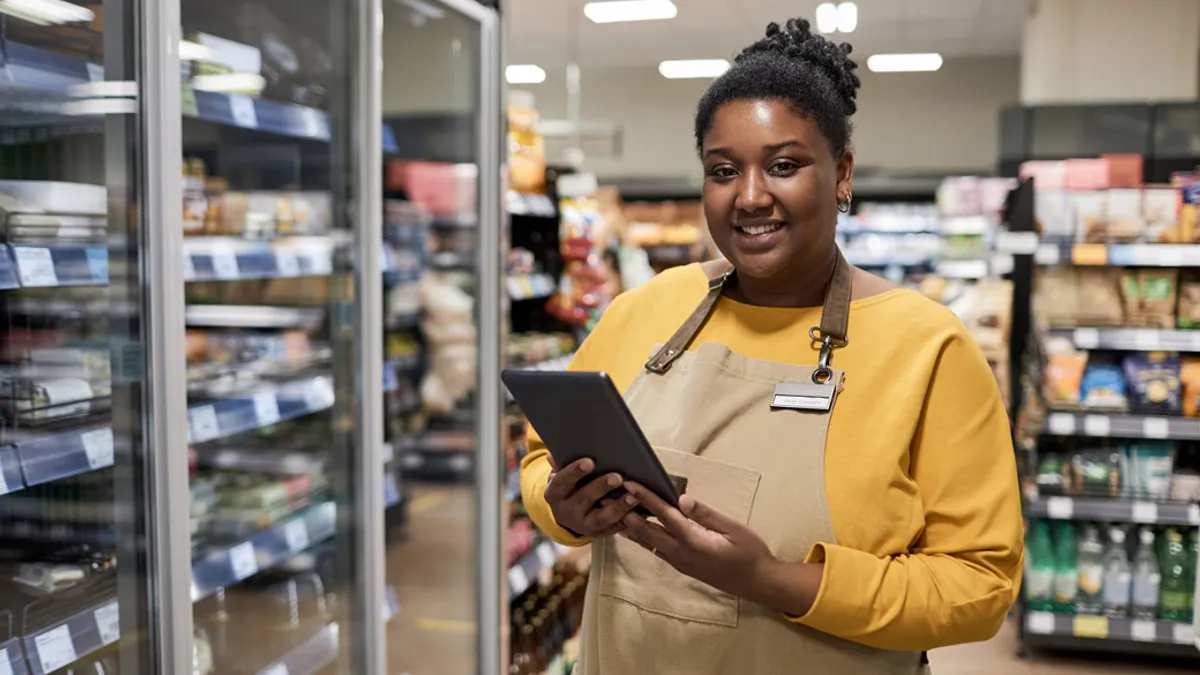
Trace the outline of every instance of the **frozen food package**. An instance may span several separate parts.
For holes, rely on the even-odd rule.
[[[1148,414],[1164,414],[1177,415],[1182,412],[1180,373],[1180,360],[1178,355],[1162,352],[1133,353],[1124,358],[1124,369],[1129,388],[1129,397],[1130,407],[1135,411]]]
[[[1080,401],[1083,406],[1089,408],[1107,410],[1126,410],[1128,406],[1128,401],[1126,393],[1125,381],[1120,368],[1115,365],[1100,363],[1088,365],[1081,382],[1080,389]]]

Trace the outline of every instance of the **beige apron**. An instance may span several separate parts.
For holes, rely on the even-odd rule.
[[[830,413],[844,374],[829,367],[833,349],[846,344],[852,271],[839,252],[819,327],[809,331],[814,344],[821,347],[817,368],[748,358],[715,343],[703,343],[694,351],[686,351],[734,276],[728,266],[709,284],[709,293],[670,341],[658,348],[626,392],[625,399],[668,473],[687,478],[686,493],[726,515],[750,524],[781,560],[801,562],[816,542],[836,543],[825,494],[824,455]],[[580,675],[639,675],[655,673],[697,675],[903,675],[924,672],[923,653],[878,650],[827,635],[787,620],[783,615],[725,593],[679,573],[662,560],[623,537],[595,540],[591,580],[587,590],[580,659],[575,672]]]

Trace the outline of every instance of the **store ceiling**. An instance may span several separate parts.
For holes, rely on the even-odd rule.
[[[728,58],[762,35],[767,23],[801,15],[812,20],[820,0],[675,0],[679,14],[672,20],[606,24],[594,24],[582,16],[583,0],[506,0],[502,3],[506,25],[506,63],[532,63],[547,68],[559,68],[574,58],[584,67],[653,66],[666,59]],[[857,0],[859,20],[857,30],[846,36],[829,36],[853,43],[860,62],[871,53],[935,51],[949,57],[1019,55],[1028,0]]]

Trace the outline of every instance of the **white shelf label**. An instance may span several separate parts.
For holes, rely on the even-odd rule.
[[[7,649],[0,649],[0,675],[14,675],[14,672],[12,668],[11,661]]]
[[[217,415],[214,406],[210,405],[188,410],[189,426],[191,433],[191,443],[199,443],[214,439],[220,436],[220,432]]]
[[[88,459],[89,464],[93,470],[111,466],[114,462],[114,436],[111,428],[104,428],[81,433],[81,440]]]
[[[232,250],[222,249],[212,250],[211,256],[213,263],[213,272],[216,279],[227,280],[237,279],[240,275],[240,270],[236,255]]]
[[[1132,640],[1138,642],[1152,642],[1156,641],[1157,637],[1156,623],[1152,620],[1139,619],[1135,619],[1131,621],[1130,629]]]
[[[322,410],[333,404],[334,400],[334,395],[331,382],[324,378],[314,378],[304,387],[304,396],[306,405],[310,411]]]
[[[44,672],[52,672],[77,660],[77,656],[70,631],[69,626],[65,624],[38,635],[34,639],[38,658]]]
[[[1188,517],[1189,524],[1196,526],[1200,526],[1200,505],[1196,504],[1188,505],[1187,517]]]
[[[1005,253],[1031,255],[1038,251],[1039,237],[1036,232],[1000,232],[997,238],[997,249]]]
[[[1082,349],[1096,349],[1099,345],[1099,331],[1093,328],[1078,328],[1074,330],[1073,340],[1077,348]]]
[[[332,253],[328,251],[322,252],[315,252],[308,255],[309,263],[311,270],[314,275],[328,275],[332,273]]]
[[[283,663],[280,663],[269,667],[262,672],[261,675],[289,675],[289,671],[287,665]]]
[[[323,138],[329,135],[328,123],[323,114],[318,110],[309,108],[303,111],[304,134],[308,136],[318,138]]]
[[[509,568],[509,574],[510,592],[514,595],[519,595],[529,588],[529,580],[523,568],[518,565]]]
[[[1034,611],[1027,614],[1027,628],[1030,633],[1045,635],[1053,634],[1055,631],[1055,619],[1054,614],[1047,612]]]
[[[1054,244],[1040,244],[1036,250],[1035,255],[1035,261],[1040,265],[1057,265],[1060,260],[1060,254],[1059,247]]]
[[[1161,348],[1160,334],[1155,330],[1143,329],[1138,329],[1134,331],[1133,339],[1136,348],[1140,350],[1154,351]]]
[[[289,551],[296,553],[303,551],[309,547],[309,536],[306,523],[302,518],[286,522],[284,528],[284,532]]]
[[[1167,267],[1178,267],[1183,266],[1184,260],[1183,252],[1179,247],[1167,245],[1158,247],[1157,255],[1155,256],[1157,264]]]
[[[292,251],[280,251],[276,250],[275,257],[278,277],[293,277],[301,275],[298,257]]]
[[[1110,420],[1107,416],[1097,415],[1085,415],[1083,427],[1085,435],[1095,437],[1107,437],[1110,433]]]
[[[232,569],[236,579],[240,581],[253,575],[258,572],[258,566],[256,552],[251,542],[245,542],[230,549],[230,556]]]
[[[1184,623],[1181,622],[1173,624],[1173,641],[1178,644],[1193,644],[1197,637],[1196,628],[1190,623]]]
[[[88,62],[86,65],[90,82],[104,81],[105,78],[104,73],[104,68],[102,65]]]
[[[1163,439],[1168,438],[1169,434],[1169,423],[1167,419],[1163,418],[1146,418],[1143,423],[1143,433],[1146,438]]]
[[[113,601],[95,610],[93,614],[98,627],[102,644],[107,646],[118,641],[120,637],[119,618],[119,609],[117,601]]]
[[[1073,500],[1069,497],[1050,497],[1046,502],[1048,516],[1053,519],[1068,520],[1072,518],[1073,514]]]
[[[250,128],[257,128],[258,122],[254,102],[249,96],[235,94],[229,96],[229,102],[232,115],[235,123],[239,126]]]
[[[1157,504],[1152,502],[1146,502],[1136,501],[1132,503],[1132,519],[1134,523],[1149,524],[1154,524],[1158,522],[1158,511]]]
[[[1048,416],[1048,427],[1052,435],[1072,435],[1075,431],[1075,419],[1073,415],[1066,413],[1054,413]]]
[[[273,392],[260,392],[254,395],[253,401],[256,418],[260,426],[268,426],[279,422],[281,417],[279,409],[277,395]]]
[[[26,287],[53,287],[59,284],[50,248],[14,247],[14,251],[18,268],[20,284]]]
[[[553,566],[557,560],[557,556],[552,546],[548,543],[544,543],[537,548],[537,555],[539,562],[543,568],[549,568]]]
[[[0,495],[8,494],[10,490],[4,473],[3,467],[4,466],[0,465]],[[1,672],[0,675],[4,675]]]
[[[189,252],[183,256],[183,279],[186,281],[194,280],[196,275],[195,271],[194,262]]]

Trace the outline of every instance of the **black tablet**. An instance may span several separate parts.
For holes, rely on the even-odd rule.
[[[502,380],[561,468],[581,458],[592,458],[597,467],[581,484],[610,473],[616,473],[651,490],[672,506],[678,507],[678,490],[658,459],[613,382],[604,372],[506,370],[501,373]]]

